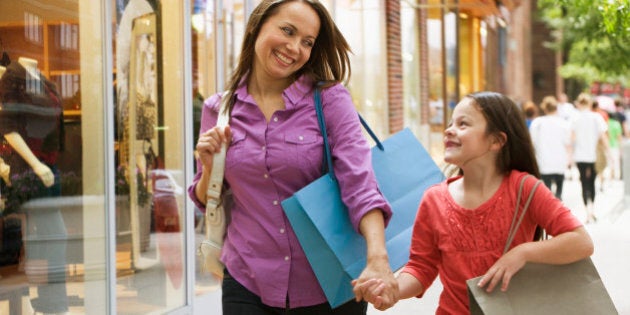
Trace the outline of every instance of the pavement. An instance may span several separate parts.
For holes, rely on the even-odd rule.
[[[595,213],[598,219],[595,223],[589,223],[586,227],[595,244],[595,250],[592,259],[620,315],[630,315],[630,290],[628,286],[630,282],[630,273],[628,269],[630,262],[630,195],[623,193],[629,190],[621,180],[605,181],[602,191],[598,182],[596,187],[597,191],[595,201]],[[438,304],[439,296],[442,290],[441,282],[437,279],[421,299],[413,298],[399,301],[395,306],[383,312],[376,310],[370,306],[367,313],[369,315],[395,314],[399,315],[416,314],[434,314]],[[579,175],[574,172],[567,172],[567,178],[564,183],[563,194],[562,198],[565,203],[579,219],[585,222],[586,214],[582,201]]]

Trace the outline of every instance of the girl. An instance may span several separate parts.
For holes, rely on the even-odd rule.
[[[507,290],[512,276],[528,262],[555,264],[567,264],[589,256],[593,253],[592,241],[578,219],[543,185],[538,186],[525,218],[508,252],[502,255],[515,206],[520,179],[529,173],[538,177],[539,173],[532,144],[523,118],[517,106],[505,96],[491,92],[478,92],[465,97],[454,109],[451,123],[445,131],[445,161],[459,167],[459,174],[427,190],[420,205],[413,232],[409,261],[397,278],[399,289],[398,299],[421,297],[438,275],[444,287],[436,314],[465,314],[469,312],[466,279],[484,275],[478,285],[490,292],[499,284],[501,290]],[[355,286],[355,293],[381,310],[391,307],[396,301],[380,295],[380,291],[384,286],[381,280],[374,279]],[[537,225],[543,228],[554,238],[533,242]],[[526,182],[521,201],[522,205],[537,179],[530,177]]]

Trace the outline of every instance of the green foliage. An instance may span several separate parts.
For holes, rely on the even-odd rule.
[[[611,82],[628,82],[630,66],[630,6],[630,0],[538,0],[539,18],[546,23],[553,33],[556,42],[547,46],[556,49],[560,49],[568,55],[567,62],[560,72],[563,77],[576,79],[587,84],[597,80]]]

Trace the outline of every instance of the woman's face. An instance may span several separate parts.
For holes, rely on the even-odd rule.
[[[305,63],[309,60],[312,49],[320,29],[320,21],[316,11],[307,4],[300,1],[291,1],[280,6],[275,14],[269,17],[262,26],[256,41],[255,46],[254,72],[258,75],[267,76],[271,79],[285,79],[303,67]]]

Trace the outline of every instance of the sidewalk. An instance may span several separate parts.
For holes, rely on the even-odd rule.
[[[624,198],[624,184],[621,180],[604,183],[604,191],[597,191],[595,206],[598,221],[586,226],[595,244],[595,252],[592,258],[609,293],[615,304],[620,315],[630,315],[630,303],[628,285],[630,281],[630,273],[627,269],[630,264],[630,216],[630,197]],[[434,314],[438,304],[439,296],[442,289],[441,284],[437,278],[422,299],[414,298],[400,301],[393,307],[384,312],[377,311],[370,306],[368,310],[368,315],[396,314]],[[564,180],[563,200],[578,218],[584,222],[586,214],[581,197],[581,187],[576,175],[572,180]]]

